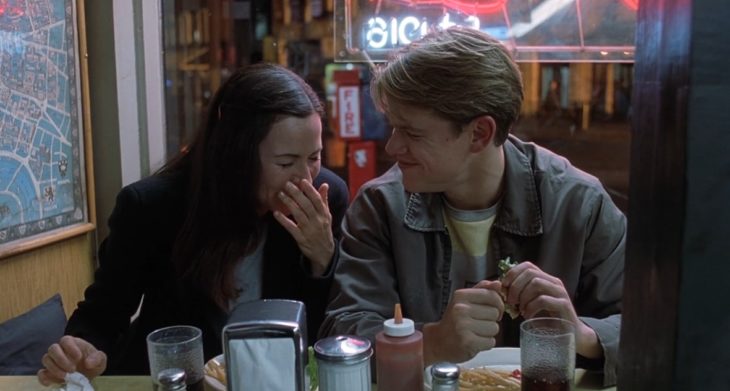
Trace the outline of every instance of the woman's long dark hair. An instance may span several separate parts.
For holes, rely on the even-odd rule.
[[[259,146],[275,122],[286,116],[306,117],[315,113],[323,116],[323,107],[316,93],[299,76],[280,66],[269,64],[258,64],[239,69],[217,91],[208,109],[207,120],[199,130],[191,144],[160,170],[158,174],[182,173],[188,179],[185,218],[174,244],[172,258],[180,281],[206,293],[221,309],[228,309],[228,300],[237,296],[233,275],[235,263],[256,245],[261,234],[259,230],[261,218],[257,212],[259,204],[257,198],[261,168]]]

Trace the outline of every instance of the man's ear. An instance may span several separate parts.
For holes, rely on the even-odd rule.
[[[472,129],[471,136],[472,137],[470,149],[473,152],[480,152],[492,143],[493,143],[497,130],[495,121],[490,115],[481,115],[481,116],[474,118],[469,125]]]

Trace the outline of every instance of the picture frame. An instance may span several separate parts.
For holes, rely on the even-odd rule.
[[[71,0],[0,0],[0,259],[43,246],[91,231],[95,228],[93,197],[93,168],[91,162],[91,137],[87,57],[83,1]]]

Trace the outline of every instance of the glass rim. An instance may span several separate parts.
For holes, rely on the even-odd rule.
[[[521,332],[539,335],[545,337],[558,337],[576,333],[576,326],[574,322],[565,319],[554,317],[538,317],[525,320],[520,325],[520,330]],[[533,329],[528,327],[534,324],[540,323],[541,322],[553,322],[560,324],[559,329],[555,329],[556,333],[552,334],[537,334],[532,332]]]
[[[174,325],[161,328],[154,330],[147,335],[146,339],[146,343],[151,344],[165,346],[169,345],[184,344],[192,342],[197,339],[202,338],[202,331],[197,327],[189,325]],[[165,332],[173,330],[174,329],[188,330],[193,332],[193,335],[189,336],[188,338],[173,342],[165,342],[155,341],[151,339],[152,337]]]

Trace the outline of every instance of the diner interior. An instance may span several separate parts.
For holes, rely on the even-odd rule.
[[[38,359],[63,335],[67,320],[94,279],[100,243],[109,233],[108,223],[121,188],[156,173],[171,158],[188,147],[218,89],[239,68],[262,61],[282,65],[309,83],[326,106],[321,164],[345,180],[351,200],[364,183],[386,172],[396,162],[384,149],[392,128],[368,95],[373,67],[388,60],[388,53],[419,38],[429,25],[476,27],[502,41],[517,62],[523,78],[524,102],[512,134],[554,151],[599,180],[628,221],[617,386],[608,389],[581,371],[579,389],[656,390],[730,390],[730,314],[723,305],[730,296],[729,272],[730,194],[730,156],[727,152],[730,92],[730,33],[723,23],[730,19],[730,7],[710,0],[509,0],[438,1],[396,0],[141,0],[127,1],[71,0],[0,0],[0,180],[4,185],[0,195],[0,390],[45,389],[32,374],[19,375],[3,365]],[[150,389],[150,377],[130,376],[122,380],[101,376],[94,383],[97,389]],[[357,124],[346,123],[342,87],[354,88]],[[70,110],[35,116],[32,111],[66,100]],[[46,126],[57,130],[53,142],[38,136]],[[43,20],[50,26],[38,34],[26,33]],[[66,79],[60,88],[47,87],[60,77]],[[57,71],[67,61],[67,72]]]

